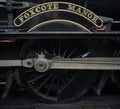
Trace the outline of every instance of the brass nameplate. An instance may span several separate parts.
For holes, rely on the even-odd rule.
[[[16,18],[15,17],[14,24],[15,26],[19,27],[29,20],[36,16],[40,15],[41,14],[55,11],[64,12],[68,12],[79,15],[91,22],[95,25],[95,26],[100,27],[103,23],[102,19],[91,11],[85,8],[86,7],[79,6],[79,5],[67,2],[47,2],[49,3],[45,3],[37,5],[25,11]]]

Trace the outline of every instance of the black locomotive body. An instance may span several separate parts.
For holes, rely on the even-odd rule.
[[[90,90],[97,95],[101,95],[102,90],[105,85],[108,81],[111,81],[117,86],[119,91],[120,83],[120,76],[119,72],[120,68],[120,40],[119,42],[120,34],[120,18],[119,14],[120,6],[119,8],[120,1],[118,0],[115,1],[111,0],[69,0],[60,0],[56,1],[46,0],[0,0],[0,84],[4,84],[3,88],[3,92],[1,95],[3,99],[6,97],[13,82],[14,87],[18,88],[18,86],[25,87],[28,91],[34,97],[39,101],[43,101],[49,103],[65,103],[75,101],[83,97]]]

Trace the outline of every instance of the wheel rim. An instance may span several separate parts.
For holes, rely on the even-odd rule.
[[[20,70],[21,79],[26,88],[35,96],[38,98],[36,99],[41,99],[45,101],[46,102],[53,102],[51,103],[58,102],[68,102],[73,101],[84,95],[88,90],[89,89],[88,84],[88,83],[92,84],[95,80],[96,74],[94,74],[88,71],[87,72],[83,71],[79,71],[79,72],[74,70],[70,71],[71,70],[50,70],[46,72],[42,73],[35,71],[35,69],[25,69],[21,71]],[[23,49],[20,54],[20,57],[25,58],[37,57],[36,56],[37,53],[41,53],[44,54],[47,59],[52,59],[57,60],[63,58],[61,59],[68,58],[84,58],[90,56],[94,55],[93,54],[82,42],[83,41],[77,40],[73,41],[63,40],[56,40],[48,41],[42,40],[43,41],[36,40],[38,41],[28,41],[28,42],[23,48]]]

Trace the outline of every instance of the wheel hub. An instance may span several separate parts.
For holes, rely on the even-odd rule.
[[[34,62],[34,67],[36,71],[41,72],[46,72],[49,68],[49,62],[45,59],[44,55],[38,55],[39,58],[35,59]]]

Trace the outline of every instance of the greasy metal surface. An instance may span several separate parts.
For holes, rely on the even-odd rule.
[[[30,68],[33,67],[33,60],[31,59],[27,59],[25,60],[0,60],[0,67],[20,67],[21,66]]]
[[[118,62],[120,62],[119,58],[114,59],[116,58],[89,58],[79,59],[79,58],[74,60],[70,59],[72,60],[57,60],[59,61],[55,60],[54,62],[54,59],[51,63],[50,69],[81,69],[96,70],[112,70],[114,69],[119,70],[120,66],[119,67],[120,63]]]
[[[9,67],[12,66],[10,67],[15,66],[21,66],[22,64],[20,60],[0,60],[0,66],[3,67]]]
[[[69,59],[71,58],[66,59],[50,60],[48,60],[44,58],[38,58],[36,59],[17,60],[0,60],[0,67],[11,67],[22,66],[30,68],[33,67],[39,72],[43,72],[48,70],[51,69],[71,69],[71,70],[75,69],[80,70],[80,69],[84,70],[88,69],[89,70],[120,70],[120,58],[77,58],[73,59],[75,58]],[[43,61],[44,63],[46,65],[43,65]],[[45,66],[49,66],[50,67],[45,67]]]

